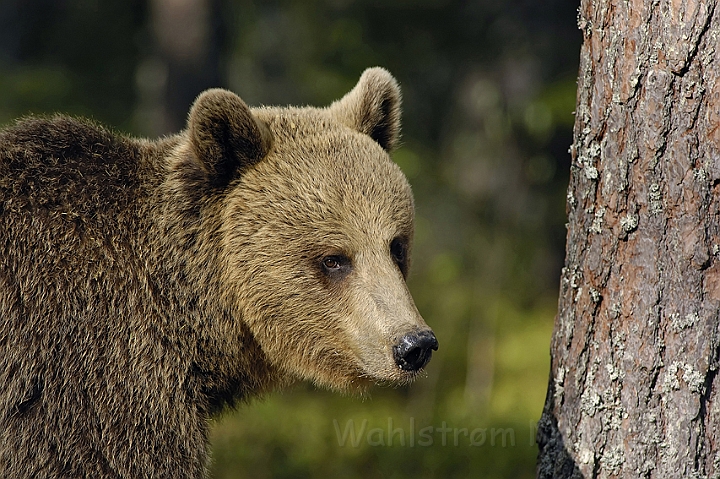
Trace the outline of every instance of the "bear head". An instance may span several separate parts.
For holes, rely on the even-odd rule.
[[[423,369],[437,345],[435,337],[420,315],[406,286],[413,235],[414,207],[411,189],[399,167],[391,161],[388,153],[399,142],[401,94],[396,80],[382,68],[366,69],[355,88],[328,108],[249,108],[237,95],[223,89],[208,90],[199,96],[189,114],[187,134],[190,154],[205,187],[217,200],[218,229],[214,239],[222,301],[240,327],[246,328],[260,347],[267,362],[285,377],[304,379],[333,389],[362,391],[371,383],[407,383]]]

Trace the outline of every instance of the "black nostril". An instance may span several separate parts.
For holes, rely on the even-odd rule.
[[[407,334],[400,339],[393,349],[395,362],[400,369],[408,371],[416,371],[421,369],[429,362],[433,350],[438,350],[438,342],[432,331],[427,330]]]

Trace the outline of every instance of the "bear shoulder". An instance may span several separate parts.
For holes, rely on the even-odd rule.
[[[113,156],[125,156],[131,142],[103,127],[89,120],[62,115],[48,116],[31,116],[18,120],[15,124],[0,131],[0,154],[4,163],[19,162],[28,167],[33,167],[37,163],[46,164],[49,158],[55,158],[59,161],[67,160],[72,158],[92,160],[93,158]]]
[[[37,207],[51,203],[84,204],[89,207],[104,200],[120,200],[135,190],[147,178],[155,176],[154,170],[177,140],[173,137],[155,142],[134,139],[117,133],[90,120],[62,115],[27,117],[0,131],[0,198],[10,198],[17,202],[29,201]]]

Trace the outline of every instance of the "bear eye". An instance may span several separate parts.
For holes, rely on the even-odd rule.
[[[407,254],[407,248],[406,244],[404,240],[400,238],[396,238],[391,241],[390,246],[390,253],[393,259],[400,269],[404,276],[406,274]]]
[[[328,256],[323,258],[322,263],[323,267],[328,271],[341,269],[341,262],[340,257],[336,256]]]
[[[336,255],[331,255],[325,256],[320,259],[320,268],[325,277],[334,281],[340,280],[349,274],[351,270],[351,260],[346,256],[340,254]]]

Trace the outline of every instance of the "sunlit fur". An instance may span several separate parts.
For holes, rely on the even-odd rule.
[[[390,255],[390,243],[398,236],[409,242],[413,233],[413,200],[407,181],[386,153],[398,142],[400,92],[394,79],[382,68],[366,70],[354,90],[328,108],[248,108],[236,95],[220,89],[201,94],[190,112],[186,131],[155,142],[125,138],[92,123],[62,116],[24,119],[0,134],[0,478],[69,477],[80,478],[205,477],[207,463],[206,442],[209,417],[226,405],[302,379],[338,390],[363,391],[372,383],[407,383],[416,373],[400,370],[393,361],[392,346],[403,334],[427,327],[413,305],[401,270]],[[321,258],[339,253],[350,259],[351,269],[343,278],[331,278],[322,271]]]

